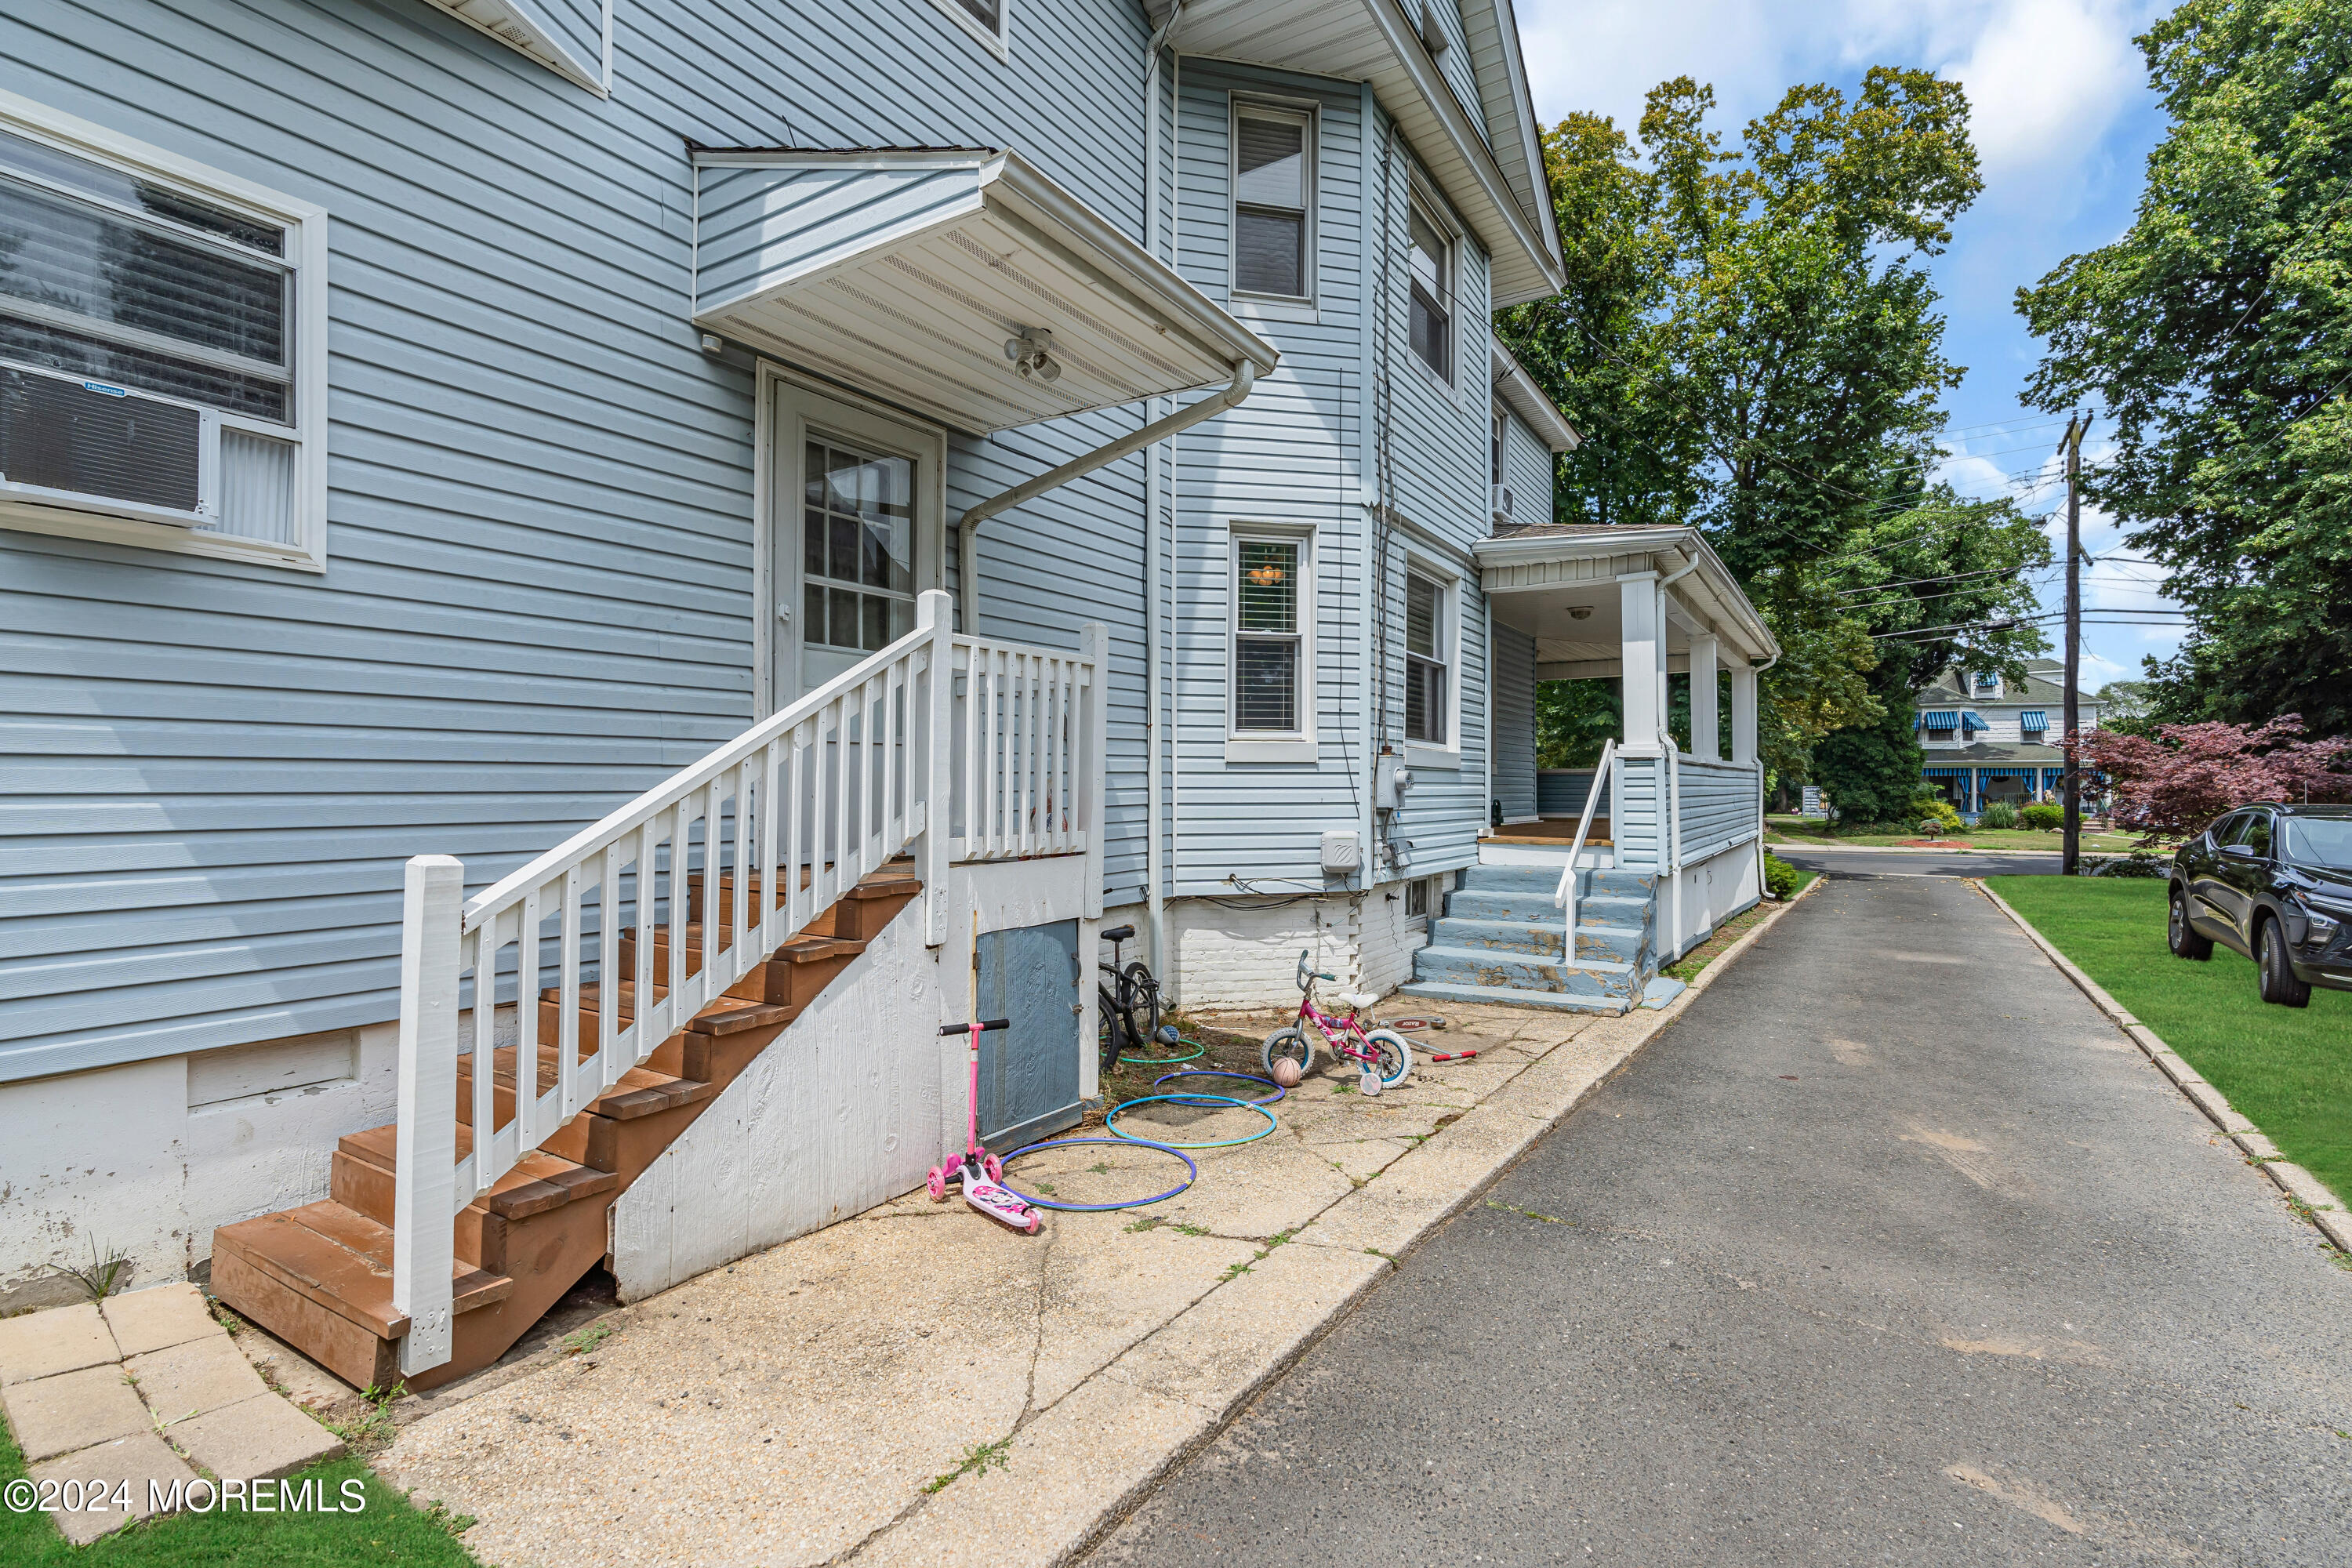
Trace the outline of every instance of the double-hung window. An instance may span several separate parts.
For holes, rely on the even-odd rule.
[[[1410,205],[1408,221],[1410,293],[1409,341],[1412,352],[1442,380],[1452,382],[1453,347],[1454,255],[1452,240],[1416,200]]]
[[[1310,222],[1312,179],[1312,121],[1303,112],[1239,103],[1234,111],[1233,142],[1234,288],[1240,293],[1302,300],[1311,296]]]
[[[1296,736],[1304,732],[1303,669],[1302,541],[1238,536],[1234,540],[1233,732],[1242,736]]]
[[[1002,59],[1009,54],[1008,7],[1010,0],[934,0],[935,4],[973,37]]]
[[[1447,591],[1441,583],[1415,573],[1408,573],[1405,587],[1405,649],[1406,653],[1405,727],[1407,742],[1439,746],[1450,744],[1450,667],[1451,636],[1447,622]]]
[[[0,110],[0,522],[223,553],[248,553],[305,564],[323,563],[323,214],[58,117],[54,128]]]

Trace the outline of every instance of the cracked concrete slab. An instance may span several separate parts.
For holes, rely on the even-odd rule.
[[[0,1320],[0,1385],[26,1382],[118,1361],[121,1353],[96,1304],[83,1303]]]
[[[1366,1098],[1326,1058],[1299,1090],[1273,1107],[1279,1131],[1253,1143],[1197,1152],[1200,1180],[1183,1195],[1144,1211],[1049,1214],[1042,1234],[1024,1237],[916,1192],[607,1315],[618,1331],[590,1352],[550,1363],[408,1424],[378,1465],[394,1483],[479,1519],[466,1542],[485,1562],[583,1564],[899,1563],[1013,1564],[1065,1561],[1313,1341],[1406,1249],[1681,1010],[1619,1019],[1476,1006],[1437,1008],[1454,1026],[1415,1037],[1417,1047],[1479,1051],[1472,1061],[1423,1064],[1399,1090]],[[1069,1203],[1108,1202],[1175,1179],[1167,1156],[1094,1143],[1024,1158],[1009,1177],[1017,1189]],[[1247,1132],[1259,1120],[1247,1110],[1162,1104],[1135,1113],[1137,1131],[1193,1141]]]

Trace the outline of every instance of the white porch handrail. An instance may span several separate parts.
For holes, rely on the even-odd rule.
[[[1107,630],[1090,622],[1077,653],[952,635],[950,596],[934,590],[919,597],[916,628],[462,903],[463,865],[446,857],[421,856],[407,863],[403,928],[393,1300],[409,1322],[400,1359],[410,1375],[445,1363],[451,1356],[455,1216],[860,880],[919,839],[929,940],[934,939],[950,859],[1083,854],[1092,880],[1087,907],[1098,913]],[[512,1115],[499,1126],[493,1025],[503,955],[509,947],[517,1027]],[[459,1158],[458,1058],[471,1051],[470,1149]],[[554,1037],[541,1040],[540,993],[551,972],[557,980]],[[472,974],[473,1039],[459,1041],[460,988]],[[962,842],[950,845],[951,799],[965,818]],[[688,931],[698,900],[699,947]]]
[[[1555,899],[1556,905],[1564,909],[1564,930],[1563,965],[1574,966],[1576,959],[1576,891],[1577,860],[1582,850],[1597,804],[1615,760],[1617,742],[1613,737],[1606,741],[1593,774]],[[1612,832],[1620,830],[1620,825],[1612,823]]]

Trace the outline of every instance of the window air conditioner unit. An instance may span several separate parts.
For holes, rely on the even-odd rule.
[[[196,526],[210,521],[204,506],[204,414],[198,408],[104,382],[13,366],[0,366],[0,495],[46,502],[89,505],[90,497],[184,515],[163,520]]]
[[[1513,514],[1514,500],[1511,490],[1507,486],[1497,484],[1492,487],[1491,497],[1491,510],[1496,518],[1508,518]]]

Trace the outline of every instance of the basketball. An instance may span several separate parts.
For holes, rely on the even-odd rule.
[[[1286,1089],[1297,1087],[1302,1079],[1301,1067],[1296,1059],[1285,1056],[1276,1060],[1273,1068],[1273,1078],[1277,1084]]]

